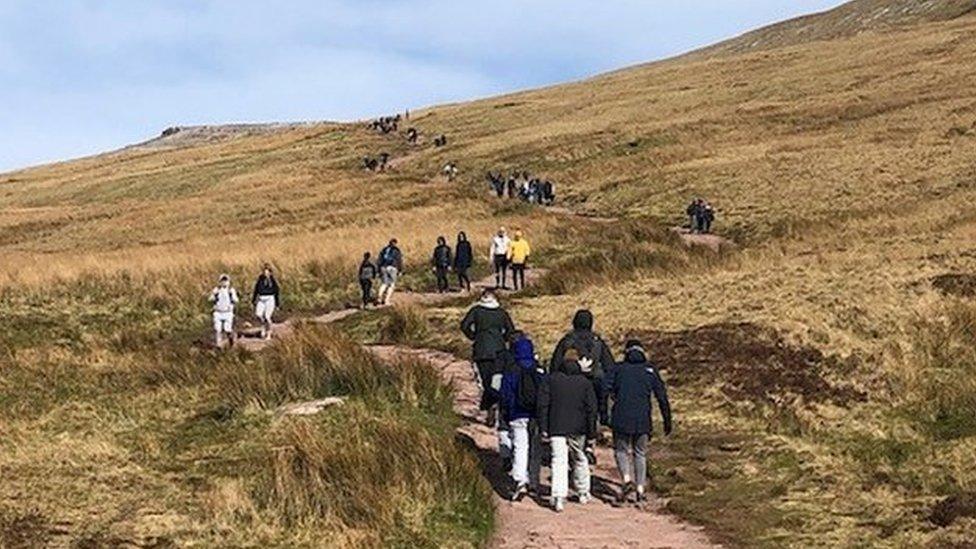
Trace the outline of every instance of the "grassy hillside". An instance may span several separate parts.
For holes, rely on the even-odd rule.
[[[207,331],[201,295],[222,269],[244,278],[266,259],[280,265],[289,316],[334,307],[351,296],[350,269],[361,253],[396,235],[406,244],[412,286],[430,283],[421,266],[435,236],[467,229],[480,249],[498,224],[525,226],[550,272],[533,293],[509,303],[516,318],[547,350],[581,304],[595,309],[600,329],[616,344],[632,334],[644,338],[672,384],[679,429],[672,441],[655,441],[655,484],[672,497],[671,510],[697,520],[730,545],[945,546],[976,537],[976,477],[971,468],[976,441],[976,359],[973,355],[976,201],[976,19],[965,2],[920,2],[857,2],[829,14],[788,24],[755,48],[732,42],[704,54],[628,69],[581,82],[464,104],[439,106],[411,114],[426,142],[411,148],[401,136],[378,136],[359,124],[327,124],[194,134],[96,157],[0,175],[0,282],[2,416],[10,426],[1,466],[16,473],[0,515],[0,533],[36,523],[75,540],[98,535],[147,540],[139,518],[160,511],[173,518],[154,535],[182,541],[235,543],[230,524],[275,543],[306,542],[308,520],[376,543],[409,524],[403,543],[477,543],[486,528],[477,484],[464,464],[455,472],[454,515],[426,500],[410,515],[371,516],[364,522],[306,513],[325,496],[307,493],[301,502],[277,498],[265,482],[277,469],[257,465],[285,437],[262,418],[248,377],[233,380],[237,397],[227,395],[224,373],[240,366],[268,368],[267,358],[154,355],[157,348],[187,349]],[[488,170],[527,169],[554,179],[561,201],[577,211],[625,218],[611,225],[498,203],[489,197],[483,175]],[[360,337],[398,339],[464,351],[454,331],[460,305],[377,317],[347,327]],[[708,197],[719,210],[719,230],[740,246],[722,254],[683,250],[666,229],[683,221],[683,206],[697,194]],[[380,420],[408,423],[411,437],[447,437],[451,422],[436,409],[431,424],[415,415],[412,401],[371,400],[353,391],[367,409],[348,408],[367,441]],[[118,475],[98,482],[104,500],[129,501],[120,509],[95,508],[86,495],[52,502],[35,487],[79,474]],[[246,409],[196,443],[192,418],[223,406]],[[156,460],[152,489],[167,493],[158,511],[145,488],[124,480]],[[385,175],[363,172],[359,160],[382,151],[391,152],[396,166]],[[259,473],[253,483],[228,472],[238,454]],[[30,464],[69,447],[79,456],[42,469]],[[435,175],[447,160],[459,163],[461,180],[450,184]],[[176,363],[195,366],[183,373],[145,374]],[[436,149],[428,141],[443,131],[450,146]],[[392,395],[411,380],[383,380]],[[346,460],[316,447],[315,459]],[[420,400],[440,401],[435,387]],[[216,371],[200,381],[196,368]]]

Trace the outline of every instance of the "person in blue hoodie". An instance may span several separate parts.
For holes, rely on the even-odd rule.
[[[605,390],[614,401],[611,417],[616,462],[623,481],[623,488],[619,498],[622,504],[634,496],[638,503],[643,502],[646,479],[646,447],[652,431],[651,409],[651,398],[656,399],[662,418],[665,435],[670,435],[672,428],[672,419],[670,406],[665,385],[656,368],[649,362],[640,341],[633,338],[626,343],[623,362],[616,365],[604,378]]]
[[[520,501],[528,492],[538,493],[541,467],[541,437],[536,419],[537,393],[544,374],[535,353],[534,345],[530,338],[523,333],[517,333],[510,347],[511,360],[503,372],[500,405],[510,438],[512,459],[511,476],[515,486],[512,495],[512,501]],[[505,444],[504,437],[500,437],[500,443]]]

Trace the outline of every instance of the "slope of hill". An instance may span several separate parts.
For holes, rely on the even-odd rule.
[[[422,131],[423,143],[410,147],[402,135],[380,136],[360,124],[320,124],[255,131],[203,131],[198,137],[0,175],[2,280],[0,388],[20,387],[17,398],[0,399],[0,410],[16,436],[18,450],[0,454],[7,496],[29,493],[39,479],[69,478],[79,470],[117,472],[120,483],[99,475],[102,492],[147,515],[154,512],[125,479],[159,448],[169,449],[151,477],[170,526],[153,523],[177,540],[233,544],[224,534],[243,524],[269,542],[296,542],[289,509],[315,509],[316,493],[301,506],[234,475],[234,465],[213,457],[228,448],[262,479],[274,479],[262,457],[284,435],[272,430],[256,450],[242,441],[269,428],[253,411],[267,394],[294,396],[265,378],[241,389],[224,417],[220,392],[244,382],[230,374],[254,358],[212,358],[221,379],[202,381],[175,365],[204,360],[186,349],[208,330],[201,297],[219,270],[246,277],[264,259],[276,262],[287,287],[286,314],[299,316],[339,305],[352,296],[351,270],[360,253],[398,235],[408,251],[407,288],[429,285],[427,254],[435,236],[467,229],[480,251],[497,225],[526,227],[548,272],[530,294],[508,303],[517,320],[547,351],[580,305],[596,311],[598,327],[615,346],[631,335],[642,337],[672,383],[679,430],[671,441],[655,441],[655,486],[671,497],[670,510],[707,526],[713,535],[734,545],[947,546],[974,538],[976,478],[971,466],[976,438],[976,307],[964,296],[946,295],[929,280],[970,280],[976,272],[976,162],[976,21],[969,2],[859,2],[770,31],[701,54],[616,72],[576,83],[413,113],[409,123]],[[463,303],[364,317],[346,328],[365,339],[393,340],[466,352],[455,328]],[[484,539],[463,529],[485,528],[477,486],[451,494],[462,513],[455,515],[426,498],[416,515],[376,515],[368,526],[327,517],[350,541],[383,539],[398,526],[428,520],[458,544]],[[622,220],[605,224],[502,203],[489,198],[483,172],[518,168],[553,178],[563,206]],[[707,196],[719,209],[719,230],[740,244],[737,251],[715,255],[683,248],[667,236],[693,195]],[[412,379],[384,380],[384,391],[401,395],[390,411],[412,435],[438,441],[448,426],[411,424]],[[30,464],[56,451],[62,433],[77,437],[99,432],[74,460],[39,471]],[[88,519],[109,532],[146,529],[145,517],[107,506]],[[53,525],[59,518],[57,502],[25,498],[12,516],[22,519],[32,506]],[[361,158],[390,151],[395,167],[379,175],[361,170]],[[378,419],[359,407],[351,411],[368,441]],[[449,183],[437,174],[448,160],[460,166],[460,181]],[[79,496],[64,504],[75,522],[90,501]],[[423,544],[438,536],[417,527],[407,540]],[[165,476],[188,461],[196,464],[187,478]],[[428,140],[440,132],[450,137],[448,147],[433,147]],[[154,417],[168,414],[181,428],[161,427]],[[470,476],[469,464],[450,472],[460,481]],[[260,360],[258,370],[272,372],[279,363]],[[101,397],[120,382],[119,398]]]
[[[976,2],[968,0],[854,0],[831,10],[794,19],[761,28],[730,40],[693,52],[691,56],[699,57],[743,53],[765,50],[817,41],[849,37],[864,32],[878,32],[889,28],[920,23],[950,20],[968,14],[976,9]]]

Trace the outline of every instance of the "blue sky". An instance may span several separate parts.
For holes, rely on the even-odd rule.
[[[0,0],[0,171],[109,150],[154,136],[166,126],[206,123],[358,119],[397,110],[478,97],[576,79],[620,67],[667,57],[776,21],[838,5],[840,0],[602,0],[500,0],[473,2],[454,0],[281,0],[277,2],[239,0]]]

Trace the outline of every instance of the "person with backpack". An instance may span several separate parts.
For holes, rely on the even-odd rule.
[[[510,440],[500,440],[500,448],[504,449],[504,444],[510,441],[512,458],[511,475],[515,487],[510,498],[514,501],[520,501],[528,492],[538,493],[541,465],[541,438],[536,417],[538,402],[538,389],[544,377],[544,373],[537,359],[533,342],[528,336],[518,332],[511,345],[511,359],[503,372],[500,394],[500,408],[503,418],[507,424]]]
[[[597,423],[598,409],[593,385],[583,374],[582,368],[586,359],[571,348],[563,354],[563,363],[540,384],[537,399],[537,415],[543,439],[549,438],[551,451],[551,505],[556,512],[562,512],[569,493],[569,470],[572,463],[573,482],[580,504],[586,504],[590,499],[590,466],[586,450],[588,442],[594,439],[597,433]]]
[[[235,340],[233,327],[234,319],[234,309],[239,300],[237,291],[232,287],[230,276],[222,273],[219,278],[218,285],[212,289],[209,300],[213,305],[213,326],[215,334],[215,347],[219,349],[223,347],[224,336],[228,336],[228,345],[233,346]]]
[[[511,242],[504,227],[502,227],[492,239],[489,252],[489,261],[493,264],[495,272],[496,289],[506,289],[507,278],[508,256]]]
[[[460,288],[469,292],[471,291],[471,282],[468,273],[473,264],[473,252],[472,247],[467,238],[466,233],[462,231],[458,233],[455,249],[454,262],[454,269],[457,276]]]
[[[586,309],[580,309],[575,314],[573,320],[573,329],[563,336],[557,345],[550,362],[550,369],[554,371],[564,363],[565,353],[570,349],[574,350],[581,358],[580,364],[584,374],[593,384],[598,403],[600,422],[604,425],[608,424],[607,402],[603,387],[603,380],[605,373],[614,366],[615,362],[609,347],[598,333],[593,331],[594,319],[592,312]]]
[[[446,243],[446,238],[440,235],[437,239],[437,244],[432,254],[432,266],[436,276],[438,293],[444,293],[449,290],[448,273],[453,263],[452,253],[451,249]]]
[[[492,426],[495,422],[491,411],[498,402],[498,392],[501,383],[493,384],[497,371],[496,360],[499,353],[506,350],[506,341],[511,337],[515,330],[511,317],[501,306],[493,290],[485,289],[476,305],[470,309],[460,323],[460,328],[463,333],[472,342],[472,361],[475,367],[475,375],[482,393],[480,398],[479,409],[488,413],[486,423]]]
[[[699,230],[700,206],[700,199],[696,198],[690,203],[686,209],[686,213],[689,218],[689,228],[691,233],[697,233]]]
[[[361,308],[365,310],[372,301],[372,288],[373,282],[378,276],[378,270],[371,260],[371,255],[368,251],[363,254],[363,260],[360,265],[358,271],[358,278],[362,296],[361,299]]]
[[[651,405],[650,398],[656,399],[662,417],[665,436],[672,433],[672,417],[665,384],[654,365],[649,362],[640,341],[633,339],[626,341],[624,360],[609,372],[605,380],[606,391],[614,400],[611,422],[616,463],[623,481],[619,501],[625,504],[633,495],[637,503],[645,502],[645,490],[647,465],[646,450],[648,440],[652,432]]]
[[[380,251],[378,265],[380,273],[381,283],[377,298],[378,304],[387,306],[390,302],[398,279],[403,270],[402,253],[398,246],[398,242],[395,238],[390,240],[389,244]]]
[[[514,237],[510,242],[507,259],[510,265],[513,282],[513,289],[516,291],[525,287],[525,275],[526,263],[531,252],[530,246],[527,240],[525,239],[521,230],[516,230]]]
[[[702,204],[702,232],[706,234],[711,233],[711,227],[715,219],[715,210],[707,201]]]
[[[266,263],[256,282],[252,292],[251,301],[256,317],[261,324],[261,338],[270,339],[273,326],[273,313],[280,304],[280,290],[271,265]]]

